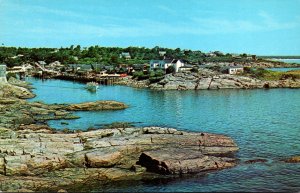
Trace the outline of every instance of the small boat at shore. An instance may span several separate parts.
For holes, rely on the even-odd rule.
[[[100,85],[96,82],[89,82],[87,83],[85,88],[90,91],[96,92],[99,86]]]

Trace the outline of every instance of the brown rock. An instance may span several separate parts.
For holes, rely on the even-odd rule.
[[[61,189],[56,192],[58,193],[67,193],[69,191],[63,190],[65,189]]]
[[[128,107],[123,103],[115,101],[96,101],[94,102],[89,102],[77,104],[72,104],[67,106],[66,109],[66,110],[73,111],[90,111],[107,110],[115,110],[124,109]]]
[[[86,154],[86,159],[88,167],[111,167],[115,165],[120,160],[122,155],[121,154],[119,151],[112,152],[108,151],[98,150],[99,151],[91,152]]]
[[[300,156],[293,156],[293,157],[286,159],[283,160],[284,162],[289,163],[300,163]]]

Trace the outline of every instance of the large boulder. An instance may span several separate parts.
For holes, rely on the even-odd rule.
[[[147,168],[147,170],[153,172],[161,174],[180,174],[178,175],[184,174],[201,172],[210,170],[214,170],[226,168],[234,166],[236,164],[235,159],[230,158],[226,157],[220,157],[208,156],[204,154],[201,150],[197,150],[185,148],[180,149],[178,148],[169,148],[165,149],[155,150],[143,152],[139,158],[138,164]]]

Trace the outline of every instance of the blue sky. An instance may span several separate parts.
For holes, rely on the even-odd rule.
[[[177,0],[57,0],[0,0],[0,43],[6,46],[37,47],[63,47],[74,45],[90,46],[92,45],[125,47],[130,46],[136,46],[153,47],[157,45],[163,47],[188,49],[205,51],[205,52],[218,50],[233,53],[249,53],[263,55],[300,55],[300,0]]]

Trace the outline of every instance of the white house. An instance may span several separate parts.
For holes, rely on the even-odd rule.
[[[175,72],[178,72],[180,67],[184,66],[185,64],[183,60],[171,59],[167,59],[163,60],[151,60],[150,63],[150,70],[159,69],[157,68],[161,69],[166,70],[168,67],[173,66],[175,70]]]
[[[125,58],[127,60],[131,59],[130,53],[128,52],[123,52],[120,54],[120,58]]]
[[[192,65],[185,65],[183,66],[182,66],[179,68],[179,72],[185,72],[190,71],[195,67]]]
[[[241,66],[229,66],[227,69],[228,74],[240,74],[244,72],[244,68]]]
[[[166,51],[159,51],[159,55],[162,56],[164,56],[166,53]]]
[[[182,60],[173,60],[172,62],[174,69],[175,67],[175,72],[178,72],[181,67],[185,66],[185,62]]]

